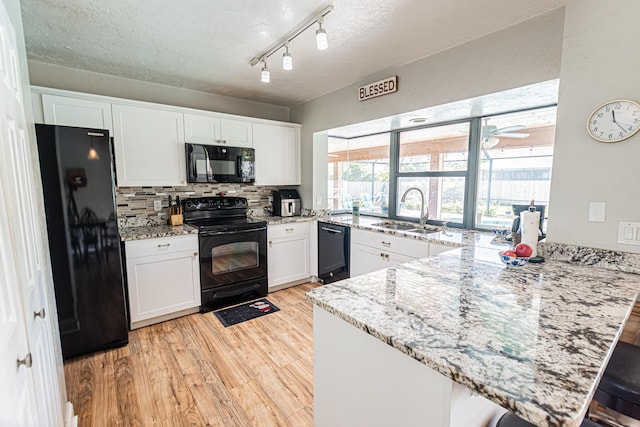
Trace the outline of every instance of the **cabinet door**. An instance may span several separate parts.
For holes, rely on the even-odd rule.
[[[139,107],[119,105],[113,104],[114,132],[114,147],[116,162],[117,186],[175,186],[186,185],[183,114],[175,112]]]
[[[431,242],[429,244],[429,256],[433,256],[443,252],[456,249],[450,246],[442,245]]]
[[[42,94],[43,111],[45,124],[59,125],[100,129],[108,129],[112,135],[113,132],[111,103],[93,101],[46,94]]]
[[[203,144],[216,144],[220,138],[220,119],[217,118],[190,114],[184,114],[185,137],[185,141],[190,143]]]
[[[195,307],[200,305],[199,267],[197,252],[191,251],[172,253],[136,258],[127,258],[127,277],[129,293],[130,321],[133,323]]]
[[[400,264],[414,260],[417,258],[385,251],[359,244],[353,244],[351,248],[351,255],[350,276],[354,277],[382,269],[394,267]]]
[[[298,280],[306,279],[310,277],[310,245],[309,234],[301,236],[300,235],[287,238],[270,239],[268,242],[268,278],[269,288]]]
[[[223,144],[235,147],[246,147],[250,148],[254,147],[253,140],[252,123],[243,121],[227,119],[220,119],[220,139]]]
[[[292,127],[263,124],[253,124],[253,140],[256,158],[256,185],[300,185],[300,142],[299,129]]]

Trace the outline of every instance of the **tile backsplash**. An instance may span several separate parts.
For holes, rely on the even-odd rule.
[[[165,223],[167,219],[168,196],[171,196],[174,201],[177,195],[182,199],[194,197],[213,196],[221,192],[228,196],[244,197],[248,199],[250,211],[254,213],[262,213],[265,208],[270,206],[269,199],[273,190],[280,188],[273,186],[258,186],[251,184],[191,184],[186,186],[174,187],[161,186],[157,187],[148,186],[138,187],[116,187],[116,198],[118,222],[121,227],[160,224]],[[154,200],[162,200],[162,211],[154,211]]]

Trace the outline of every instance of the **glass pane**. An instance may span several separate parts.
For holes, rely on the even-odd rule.
[[[360,206],[360,213],[388,214],[388,193],[390,141],[390,133],[364,137],[348,139],[329,138],[328,153],[328,190],[330,210],[351,210],[356,202]]]
[[[545,205],[547,217],[550,190],[556,117],[556,107],[547,108],[491,117],[483,119],[480,162],[478,184],[478,196],[476,204],[476,228],[510,228],[515,217],[512,204],[529,204],[533,199],[537,205]]]
[[[463,171],[467,169],[469,130],[469,122],[455,124],[407,131],[399,133],[400,141],[400,162],[399,169],[400,173],[435,171]]]
[[[462,224],[464,207],[465,177],[402,177],[398,179],[398,202],[397,215],[403,217],[407,217],[419,219],[421,206],[421,197],[419,191],[413,190],[408,192],[404,203],[400,202],[403,194],[413,187],[417,187],[423,192],[425,199],[425,212],[427,207],[429,211],[429,219],[439,220]]]
[[[259,251],[258,242],[239,242],[237,243],[232,243],[212,248],[211,252],[212,260],[212,274],[222,274],[259,267]]]

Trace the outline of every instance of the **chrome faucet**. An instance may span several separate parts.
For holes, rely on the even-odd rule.
[[[428,219],[429,215],[429,209],[425,205],[425,197],[423,192],[420,188],[414,187],[409,187],[404,193],[401,198],[401,202],[404,203],[407,195],[411,190],[415,190],[419,192],[421,199],[421,208],[419,222],[419,227],[423,230],[425,223]]]

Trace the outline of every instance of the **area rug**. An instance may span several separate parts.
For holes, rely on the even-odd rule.
[[[261,299],[252,302],[225,309],[214,312],[215,315],[225,327],[227,327],[249,320],[279,311],[280,309],[266,299]]]

